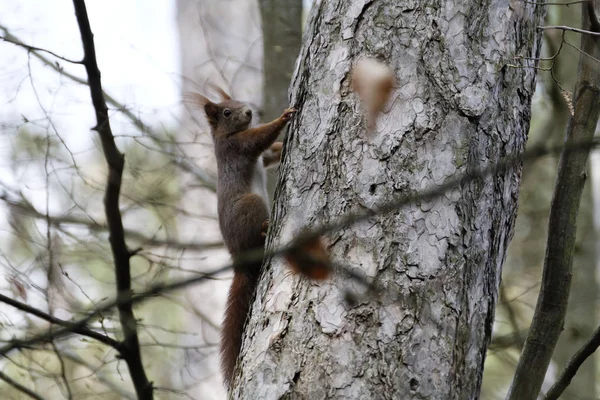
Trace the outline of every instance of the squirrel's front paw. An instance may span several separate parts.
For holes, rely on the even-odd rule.
[[[267,235],[269,224],[269,219],[267,219],[262,223],[261,230],[261,235],[262,237],[266,237]]]
[[[285,121],[289,121],[292,117],[297,111],[296,109],[292,108],[287,108],[283,113],[281,116],[281,118]]]

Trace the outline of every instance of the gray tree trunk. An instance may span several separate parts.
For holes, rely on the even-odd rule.
[[[302,32],[302,0],[258,0],[262,24],[264,61],[263,66],[263,92],[262,119],[267,122],[276,118],[281,114],[282,108],[288,101],[288,90],[294,67],[300,48]]]
[[[536,74],[533,68],[510,68],[515,56],[536,57],[539,52],[539,34],[536,30],[543,9],[517,1],[513,8],[506,2],[446,1],[429,8],[418,2],[329,0],[315,5],[309,17],[299,65],[292,83],[292,105],[300,110],[286,140],[286,157],[282,165],[269,242],[270,250],[288,242],[303,228],[333,222],[346,213],[373,210],[403,194],[437,186],[450,177],[524,149]],[[486,347],[490,336],[501,268],[515,219],[520,172],[518,168],[465,185],[442,196],[405,207],[393,214],[380,216],[329,235],[333,260],[367,276],[380,287],[378,297],[360,296],[354,305],[345,301],[347,290],[355,285],[341,274],[319,285],[290,274],[280,259],[271,259],[261,282],[247,331],[233,397],[250,399],[297,398],[474,398],[478,396]],[[378,124],[377,133],[367,140],[362,112],[356,96],[349,89],[349,74],[352,62],[362,55],[375,56],[393,67],[399,84]]]

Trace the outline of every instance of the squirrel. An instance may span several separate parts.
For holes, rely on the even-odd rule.
[[[217,193],[219,226],[226,246],[233,259],[249,250],[264,249],[269,220],[269,209],[266,192],[264,167],[279,159],[281,152],[281,142],[274,143],[280,132],[297,110],[290,108],[286,109],[280,117],[266,124],[251,129],[252,111],[245,103],[234,100],[222,89],[215,85],[211,85],[221,96],[223,102],[215,103],[200,94],[191,94],[188,98],[204,110],[213,138],[217,163]],[[241,347],[245,324],[260,274],[262,262],[235,266],[233,279],[229,292],[221,333],[221,368],[226,388],[230,388]],[[264,160],[262,154],[269,151]]]

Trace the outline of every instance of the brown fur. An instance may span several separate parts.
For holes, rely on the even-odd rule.
[[[250,250],[264,247],[265,238],[263,227],[269,216],[269,209],[265,199],[252,192],[252,180],[259,156],[273,144],[282,129],[296,111],[292,109],[286,109],[280,117],[270,123],[254,128],[249,128],[253,112],[243,103],[233,100],[221,89],[216,86],[216,90],[225,101],[216,104],[198,93],[187,97],[204,110],[211,128],[214,141],[218,172],[218,181],[217,190],[219,225],[226,246],[234,259],[241,254]],[[234,375],[234,371],[241,346],[245,323],[260,273],[261,262],[236,267],[228,299],[221,337],[221,363],[226,387],[230,386]]]
[[[237,361],[241,347],[246,318],[249,313],[251,304],[258,280],[258,276],[237,271],[234,275],[229,292],[227,302],[225,316],[222,324],[221,335],[221,368],[226,386],[230,387],[232,382]],[[251,269],[260,270],[260,263]]]
[[[301,244],[288,252],[285,257],[291,270],[295,273],[301,274],[312,280],[322,280],[326,279],[330,276],[332,269],[329,254],[324,245],[320,237],[308,240],[304,239],[301,233],[296,240]]]

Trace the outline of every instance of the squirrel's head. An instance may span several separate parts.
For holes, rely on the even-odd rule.
[[[209,102],[203,106],[208,121],[211,126],[214,135],[230,135],[244,130],[248,128],[252,120],[252,110],[246,104],[233,100],[230,100],[219,103],[215,103]]]
[[[214,90],[218,92],[222,99],[222,102],[218,103],[210,101],[207,97],[196,93],[186,95],[187,98],[196,105],[202,107],[205,112],[208,121],[211,127],[212,132],[215,137],[226,136],[245,130],[248,128],[252,120],[252,110],[244,103],[234,100],[221,88],[213,84],[209,84]]]

